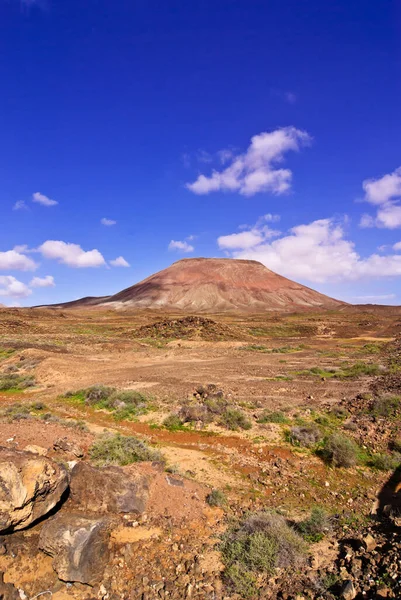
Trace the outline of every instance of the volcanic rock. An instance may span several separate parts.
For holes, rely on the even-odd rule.
[[[85,462],[77,463],[71,472],[70,495],[69,503],[76,509],[98,514],[115,513],[132,513],[141,514],[145,511],[149,494],[149,482],[145,476],[125,472],[121,467],[114,467],[96,468]]]
[[[0,532],[23,529],[53,509],[60,500],[69,483],[68,474],[64,467],[45,457],[26,452],[0,447]]]
[[[103,571],[109,559],[108,542],[108,519],[99,519],[68,513],[60,514],[46,522],[41,531],[39,541],[39,548],[54,558],[52,564],[60,579],[67,582],[79,582],[85,584],[94,585],[102,580]]]

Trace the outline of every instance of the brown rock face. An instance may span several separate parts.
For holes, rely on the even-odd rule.
[[[135,476],[125,472],[122,468],[116,467],[96,468],[85,462],[81,462],[74,467],[71,474],[70,493],[69,504],[75,509],[82,510],[98,514],[117,513],[133,513],[140,514],[145,511],[149,494],[149,487],[147,477],[140,475]]]
[[[105,306],[145,308],[179,309],[185,311],[201,311],[206,312],[237,311],[293,310],[297,308],[319,307],[330,308],[344,304],[311,289],[276,274],[257,261],[246,260],[195,258],[179,260],[168,268],[153,275],[139,283],[101,302]]]
[[[69,582],[79,582],[85,584],[94,585],[102,580],[103,571],[109,559],[108,542],[108,521],[104,519],[99,519],[73,514],[60,514],[47,521],[41,531],[39,542],[39,548],[53,557],[53,567],[61,580]]]
[[[0,447],[0,532],[16,530],[24,528],[49,512],[60,500],[62,495],[68,486],[69,480],[67,471],[55,462],[45,457],[26,452],[18,451]]]

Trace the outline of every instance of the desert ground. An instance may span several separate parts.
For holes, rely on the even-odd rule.
[[[3,598],[105,599],[204,598],[210,599],[271,598],[369,598],[401,596],[400,535],[397,523],[397,476],[393,476],[401,450],[399,396],[401,307],[342,307],[329,311],[308,311],[295,313],[233,314],[191,316],[153,311],[115,311],[97,307],[82,309],[0,309],[0,447],[31,453],[72,469],[78,464],[99,465],[92,446],[118,435],[139,438],[156,456],[131,464],[102,460],[103,469],[119,469],[129,477],[149,483],[143,508],[120,515],[117,510],[94,510],[107,515],[107,562],[98,561],[87,581],[66,577],[42,537],[50,519],[93,509],[73,489],[50,513],[26,527],[4,528],[0,547],[0,569],[3,573]],[[228,540],[247,518],[262,511],[286,520],[304,543],[302,560],[278,562],[270,569],[230,556]],[[346,465],[326,451],[331,436],[345,436],[358,451]],[[313,509],[326,523],[313,529],[310,516]],[[94,498],[104,493],[93,484],[87,475]]]

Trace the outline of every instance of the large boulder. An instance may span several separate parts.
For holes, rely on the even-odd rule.
[[[24,528],[45,515],[57,505],[69,484],[69,477],[66,469],[48,458],[31,453],[0,447],[0,533]]]
[[[105,519],[100,519],[69,513],[59,513],[55,517],[48,520],[41,530],[39,541],[39,548],[53,557],[52,565],[61,580],[68,582],[79,582],[84,584],[93,585],[102,581],[104,569],[109,559],[108,541],[109,533],[109,521]]]
[[[113,467],[97,468],[85,462],[80,462],[74,466],[71,473],[70,494],[70,503],[75,509],[98,514],[117,513],[129,513],[142,514],[146,509],[149,493],[149,482],[147,477],[139,474],[128,473],[120,467]]]

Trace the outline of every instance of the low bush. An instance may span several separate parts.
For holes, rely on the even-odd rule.
[[[308,425],[303,425],[292,427],[288,434],[288,439],[292,445],[296,446],[305,447],[309,448],[313,446],[322,439],[322,434],[320,428],[313,424]]]
[[[210,505],[208,506],[217,507],[221,507],[227,504],[227,499],[224,493],[221,491],[217,489],[213,489],[206,497],[206,502]]]
[[[375,416],[382,417],[394,417],[400,411],[401,407],[401,401],[400,397],[396,396],[389,395],[385,395],[375,400],[372,405],[371,411]]]
[[[10,373],[5,375],[0,375],[0,391],[21,390],[26,389],[35,385],[35,380],[33,376],[24,376]]]
[[[257,422],[261,424],[268,423],[285,424],[290,422],[287,416],[281,411],[264,411],[259,417]]]
[[[401,437],[397,437],[397,438],[392,439],[389,444],[390,449],[394,451],[394,452],[401,453]]]
[[[332,529],[331,519],[324,509],[320,507],[314,507],[311,512],[310,517],[296,524],[296,528],[305,540],[312,543],[320,541],[324,536],[327,533]]]
[[[358,455],[359,449],[355,442],[349,438],[339,433],[333,433],[324,440],[321,454],[325,461],[336,467],[343,467],[348,468],[354,466],[358,461]]]
[[[391,455],[383,453],[374,454],[370,457],[368,461],[368,465],[373,468],[382,471],[387,471],[394,470],[401,465],[401,453],[396,452]]]
[[[221,548],[223,560],[226,566],[225,577],[233,589],[244,598],[250,598],[257,594],[256,582],[258,574],[262,573],[270,577],[277,568],[293,569],[301,566],[305,561],[307,553],[307,545],[300,535],[289,526],[281,515],[267,512],[262,512],[249,516],[246,520],[229,530],[224,537]]]
[[[200,422],[204,424],[210,423],[213,419],[212,414],[208,410],[208,409],[205,405],[198,403],[190,403],[182,406],[178,414],[179,417],[183,423],[193,423]]]
[[[115,388],[110,387],[101,385],[94,385],[84,391],[85,403],[91,405],[97,404],[101,402],[109,399],[112,394],[116,391]]]
[[[148,461],[159,461],[163,462],[163,456],[159,451],[151,448],[144,442],[134,437],[117,434],[114,435],[106,434],[92,444],[89,451],[91,460],[98,466],[115,465],[123,466],[137,462]]]
[[[163,426],[170,431],[176,431],[184,429],[184,424],[179,415],[177,414],[171,414],[165,418],[163,422]]]
[[[235,431],[239,429],[247,430],[251,429],[252,425],[243,412],[239,410],[232,408],[227,408],[221,416],[220,424],[230,430]]]

